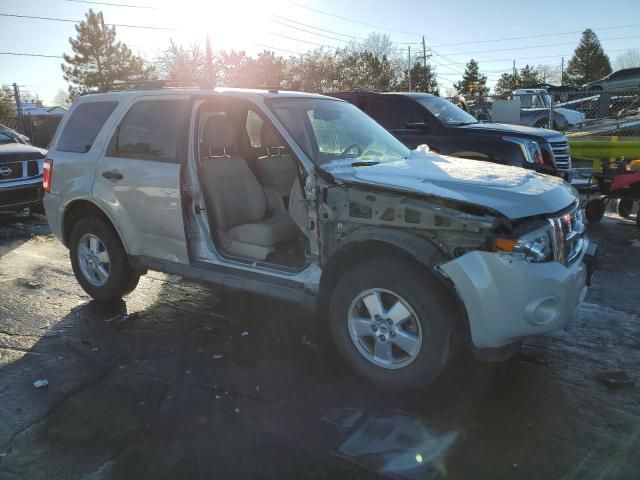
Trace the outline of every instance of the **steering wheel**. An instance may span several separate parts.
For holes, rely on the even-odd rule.
[[[359,156],[363,153],[361,147],[354,143],[348,146],[341,151],[340,156],[347,156],[347,152],[348,152],[353,149],[356,149],[356,155],[352,155],[356,157]]]

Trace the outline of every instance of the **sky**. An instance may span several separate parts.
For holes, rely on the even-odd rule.
[[[441,90],[445,93],[460,77],[469,58],[476,58],[491,87],[501,74],[517,66],[547,64],[559,71],[562,57],[569,59],[585,28],[593,28],[611,59],[628,49],[640,49],[640,0],[611,0],[607,2],[588,0],[540,0],[525,3],[503,0],[458,0],[449,2],[422,0],[350,2],[343,0],[207,0],[104,0],[97,2],[78,0],[0,0],[0,52],[58,56],[71,51],[68,39],[76,35],[73,22],[7,17],[2,14],[47,17],[80,21],[89,8],[103,12],[106,24],[119,24],[116,35],[135,52],[151,60],[159,55],[172,39],[181,44],[204,43],[205,34],[210,34],[213,49],[242,49],[254,55],[266,48],[284,56],[299,54],[323,44],[330,48],[343,46],[353,37],[365,37],[372,32],[388,34],[403,55],[410,45],[413,55],[421,54],[423,34],[431,63],[436,69]],[[67,88],[60,66],[62,58],[7,55],[0,53],[0,85],[18,83],[24,91],[38,96],[49,105],[58,91]],[[123,25],[153,27],[153,29],[128,27]]]

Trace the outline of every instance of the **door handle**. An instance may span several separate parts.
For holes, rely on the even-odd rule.
[[[119,171],[115,170],[110,170],[112,171],[106,171],[102,172],[101,176],[108,180],[115,181],[122,180],[123,176]]]

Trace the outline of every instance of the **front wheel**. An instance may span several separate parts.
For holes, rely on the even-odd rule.
[[[82,288],[93,298],[102,302],[109,302],[117,300],[134,290],[140,277],[130,267],[126,253],[114,229],[102,220],[94,217],[87,217],[79,221],[73,228],[70,238],[70,254],[73,271]]]
[[[590,223],[596,223],[600,221],[603,217],[605,212],[605,202],[601,199],[592,199],[586,204],[585,209],[585,215],[587,219]]]
[[[397,390],[409,390],[421,388],[433,382],[445,368],[451,354],[451,337],[457,311],[448,291],[422,267],[406,259],[389,257],[368,260],[349,269],[337,283],[333,292],[329,309],[331,331],[338,350],[349,365],[362,376],[382,387]]]

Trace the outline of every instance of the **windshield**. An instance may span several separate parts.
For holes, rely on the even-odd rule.
[[[477,123],[477,119],[449,101],[439,97],[431,96],[427,96],[423,97],[417,97],[414,99],[422,105],[443,124],[451,125],[453,124],[458,125],[474,123]]]
[[[273,100],[270,104],[274,112],[303,151],[318,165],[340,159],[350,159],[354,162],[370,162],[391,161],[409,157],[410,150],[394,137],[390,133],[352,104],[337,100],[318,98],[283,98]]]

